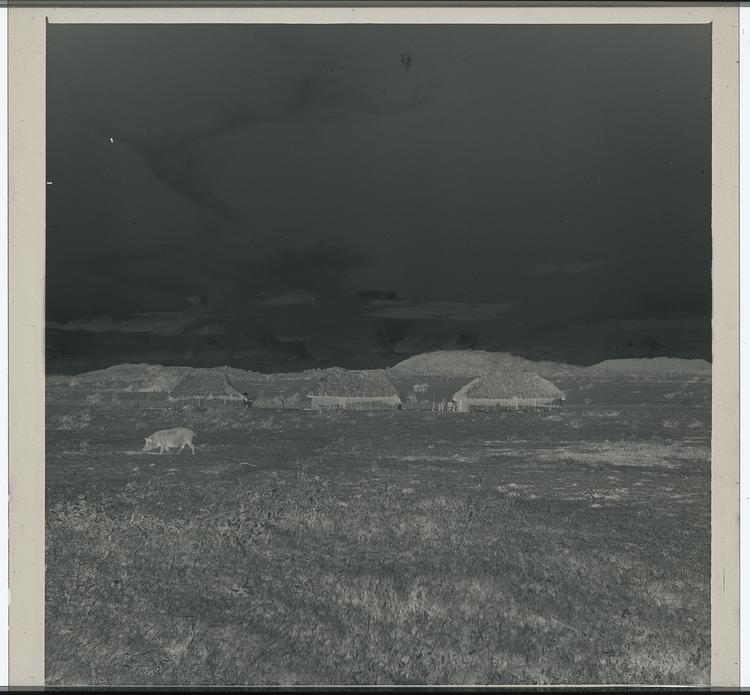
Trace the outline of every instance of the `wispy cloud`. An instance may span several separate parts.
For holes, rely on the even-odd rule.
[[[572,329],[585,329],[628,332],[677,332],[710,331],[711,322],[709,316],[696,314],[680,314],[651,317],[617,317],[605,318],[587,323],[572,323],[568,325]]]
[[[399,300],[398,299],[397,293],[389,290],[363,290],[356,293],[356,297],[361,300],[370,301],[374,300],[393,301]]]
[[[64,322],[50,321],[46,324],[48,328],[70,332],[107,333],[137,334],[139,333],[163,336],[171,336],[184,334],[193,326],[196,335],[218,335],[224,333],[224,327],[215,321],[205,322],[208,316],[204,313],[193,310],[186,311],[145,313],[128,319],[116,321],[111,316],[100,316],[72,320]]]
[[[312,293],[298,290],[294,290],[283,294],[264,298],[257,301],[257,304],[263,306],[284,306],[305,304],[312,305],[317,305],[317,298]]]
[[[507,312],[516,306],[517,302],[492,303],[479,303],[448,301],[433,301],[423,302],[404,300],[390,301],[376,300],[371,302],[371,309],[369,313],[375,316],[394,319],[439,319],[444,320],[473,322],[493,320],[499,315]]]
[[[195,321],[195,315],[184,312],[161,312],[146,314],[123,321],[114,321],[110,316],[99,316],[87,319],[80,319],[64,322],[49,321],[47,327],[65,331],[79,331],[95,333],[117,332],[122,333],[147,333],[164,336],[181,334],[188,325]]]
[[[536,273],[584,273],[600,269],[612,261],[603,259],[602,260],[584,261],[552,261],[541,264],[536,267]]]
[[[221,335],[225,333],[224,325],[217,323],[210,323],[202,326],[195,331],[196,335],[210,336],[213,335]]]
[[[420,336],[408,336],[394,345],[392,351],[401,354],[413,354],[430,351],[436,349],[440,346],[439,341],[433,340]]]
[[[311,335],[297,336],[280,336],[278,335],[273,338],[277,341],[281,343],[303,343],[310,339]]]

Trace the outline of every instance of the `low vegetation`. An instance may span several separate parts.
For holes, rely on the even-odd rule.
[[[71,410],[51,402],[47,414],[47,552],[46,675],[47,684],[143,684],[156,685],[389,684],[708,683],[710,618],[710,424],[706,407],[640,406],[566,409],[561,412],[446,414],[415,412],[310,412],[243,410],[184,413],[101,408]],[[140,453],[143,437],[162,427],[187,425],[198,433],[196,456]]]

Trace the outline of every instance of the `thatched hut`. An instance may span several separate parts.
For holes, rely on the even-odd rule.
[[[244,396],[232,386],[225,375],[217,372],[200,372],[193,374],[187,374],[183,378],[171,392],[169,396],[170,401],[180,403],[200,406],[231,405],[242,405]]]
[[[353,371],[336,368],[328,371],[315,386],[309,395],[313,409],[342,409],[365,410],[397,409],[401,408],[401,400],[395,388],[384,370],[363,370]]]
[[[457,391],[451,399],[456,403],[458,412],[468,412],[474,410],[489,410],[535,408],[547,408],[561,405],[565,394],[552,383],[533,372],[513,371],[498,371],[476,378]]]

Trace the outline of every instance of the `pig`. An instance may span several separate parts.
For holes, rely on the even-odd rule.
[[[186,445],[189,446],[193,454],[195,454],[195,449],[193,445],[193,439],[198,436],[190,429],[181,427],[158,431],[145,438],[145,443],[143,451],[150,451],[158,448],[161,455],[165,450],[170,453],[170,449],[179,446],[178,454],[183,450]]]

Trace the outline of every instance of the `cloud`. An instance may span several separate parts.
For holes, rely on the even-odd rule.
[[[164,336],[173,336],[185,334],[190,326],[206,318],[205,314],[192,310],[171,312],[154,312],[142,314],[126,320],[116,321],[111,316],[98,316],[91,318],[82,318],[65,322],[51,321],[46,322],[47,328],[70,332],[107,333],[135,334],[140,333]],[[224,327],[216,322],[203,324],[194,332],[198,335],[218,335],[224,332]]]
[[[274,340],[275,340],[281,343],[303,343],[307,341],[312,336],[307,335],[305,336],[274,336]]]
[[[448,301],[419,302],[404,300],[388,301],[376,300],[371,302],[371,314],[379,317],[395,319],[435,319],[472,322],[487,321],[493,320],[499,315],[507,312],[517,305],[517,302],[492,303],[479,303]]]
[[[599,269],[611,262],[608,260],[595,260],[593,261],[554,261],[541,264],[536,267],[536,273],[584,273]]]
[[[402,354],[414,354],[438,349],[441,345],[440,341],[420,336],[408,336],[396,344],[393,348],[393,353]]]
[[[263,306],[284,306],[305,304],[312,305],[317,305],[317,298],[311,293],[298,290],[294,290],[278,295],[270,297],[257,301],[257,304]]]
[[[284,359],[301,360],[309,361],[314,359],[302,340],[280,340],[277,336],[270,337],[262,341],[264,346],[270,349],[274,357],[280,357]]]
[[[363,290],[356,293],[356,297],[361,300],[369,300],[396,301],[398,298],[397,293],[392,291],[376,290]]]
[[[210,336],[213,335],[221,335],[225,333],[224,325],[217,323],[211,323],[202,326],[195,331],[196,335]]]
[[[47,322],[47,327],[65,331],[79,331],[97,333],[117,332],[122,333],[148,333],[164,336],[181,334],[186,326],[194,320],[194,316],[188,316],[180,312],[163,312],[143,315],[133,319],[116,322],[110,316],[99,316],[88,319],[79,319],[62,323],[54,321]]]
[[[630,332],[664,332],[668,333],[681,332],[710,331],[711,322],[710,316],[698,314],[690,314],[677,313],[661,316],[609,317],[587,323],[580,322],[568,324],[571,329],[586,329],[607,331]]]

